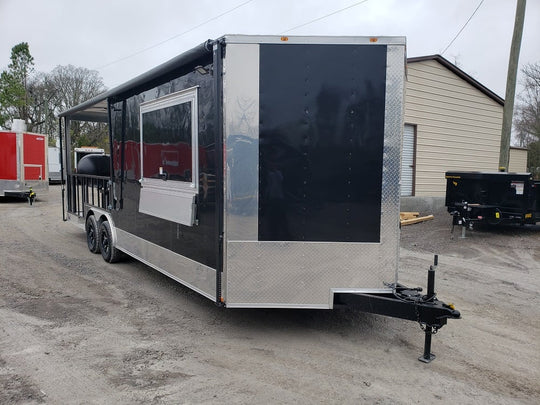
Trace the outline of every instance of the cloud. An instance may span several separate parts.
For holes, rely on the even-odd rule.
[[[305,0],[292,2],[288,0],[253,0],[233,11],[207,24],[194,28],[203,22],[238,6],[247,0],[226,0],[219,2],[204,0],[196,2],[161,0],[146,2],[95,0],[91,2],[56,0],[1,0],[0,5],[0,69],[8,65],[11,47],[22,41],[28,42],[38,71],[50,71],[57,65],[71,64],[92,69],[100,67],[99,71],[108,87],[113,87],[187,50],[209,38],[215,38],[225,34],[276,34],[350,6],[355,6],[289,32],[288,35],[392,35],[407,36],[408,56],[417,56],[439,53],[444,49],[471,15],[480,2],[467,0],[445,1],[423,0],[418,1],[372,0],[359,4],[359,0]],[[457,60],[461,68],[498,94],[504,96],[507,66],[515,11],[515,2],[502,0],[485,1],[467,26],[444,55],[451,61]],[[520,61],[520,65],[540,60],[540,48],[537,40],[540,36],[540,2],[528,2]],[[186,31],[191,31],[159,45],[155,45]],[[147,51],[126,59],[121,59],[150,47]]]

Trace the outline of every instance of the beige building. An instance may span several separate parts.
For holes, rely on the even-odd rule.
[[[509,156],[509,165],[508,172],[527,172],[527,165],[528,151],[526,148],[514,147],[510,147]]]
[[[498,164],[504,100],[440,55],[408,58],[405,106],[405,125],[403,142],[402,173],[402,196],[418,196],[441,197],[445,195],[445,172],[451,170],[476,171],[497,171]],[[515,161],[511,169],[525,170],[519,166],[522,162]],[[522,153],[518,152],[516,156],[523,160]]]

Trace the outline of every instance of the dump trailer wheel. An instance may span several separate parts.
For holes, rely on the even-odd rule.
[[[99,253],[101,249],[100,250],[99,236],[98,238],[99,232],[99,226],[96,219],[94,215],[89,215],[86,221],[86,227],[85,225],[86,230],[87,244],[90,252],[95,253]]]
[[[110,263],[118,262],[121,256],[121,252],[114,246],[110,224],[106,221],[104,221],[100,224],[99,231],[99,242],[101,250],[101,254],[104,260]]]

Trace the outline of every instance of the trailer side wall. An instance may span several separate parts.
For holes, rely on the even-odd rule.
[[[118,241],[118,247],[144,262],[151,265],[208,297],[215,298],[216,237],[215,172],[215,142],[216,130],[214,124],[216,109],[214,96],[213,75],[201,74],[191,68],[185,74],[138,94],[125,98],[119,97],[110,104],[112,135],[112,161],[115,184],[115,202],[111,214],[116,226]],[[144,138],[141,146],[141,104],[159,100],[180,91],[190,88],[197,92],[198,148],[194,151],[190,142],[172,133],[164,140],[159,131],[171,130],[160,126],[168,122],[182,123],[192,113],[179,109],[169,111],[168,107],[158,110],[147,119],[142,133]],[[159,211],[154,215],[141,212],[141,190],[148,185],[140,180],[147,177],[158,183],[160,196],[149,202],[155,206],[165,204],[167,208],[182,210],[177,206],[178,184],[187,182],[197,184],[196,205],[194,209],[196,224],[186,225],[159,217]],[[196,154],[197,168],[193,171],[191,167],[192,152]],[[205,67],[210,70],[212,62],[208,59]],[[160,177],[158,168],[168,175]],[[173,119],[167,114],[181,114]]]

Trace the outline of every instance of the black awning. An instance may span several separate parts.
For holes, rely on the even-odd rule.
[[[129,81],[67,110],[60,113],[58,117],[67,117],[72,120],[102,122],[107,122],[107,101],[112,98],[125,98],[151,88],[163,81],[174,77],[187,68],[207,58],[212,54],[214,40],[208,40],[203,43],[154,68],[149,71],[138,76]]]

